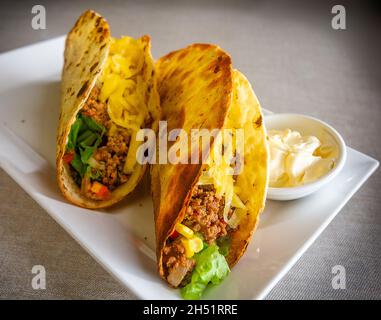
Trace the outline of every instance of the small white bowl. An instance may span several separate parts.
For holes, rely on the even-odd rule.
[[[319,140],[323,140],[322,136],[325,136],[324,141],[328,136],[331,141],[330,142],[335,144],[339,151],[338,160],[337,158],[335,167],[328,173],[317,180],[300,186],[280,188],[269,187],[267,197],[268,199],[277,200],[294,200],[311,194],[321,188],[333,179],[342,169],[345,163],[347,156],[346,146],[344,141],[340,134],[332,127],[326,123],[322,121],[312,117],[299,114],[271,114],[265,116],[265,122],[267,130],[283,130],[288,128],[299,132],[303,135],[311,135],[316,136]]]

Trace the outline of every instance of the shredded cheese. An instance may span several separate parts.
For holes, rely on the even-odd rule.
[[[135,139],[137,131],[143,127],[144,122],[148,115],[147,111],[145,94],[147,91],[147,86],[143,78],[143,69],[145,58],[145,53],[141,41],[126,36],[119,39],[111,38],[110,50],[104,70],[101,76],[101,85],[100,100],[104,103],[106,103],[109,116],[113,123],[117,125],[130,130],[131,136],[130,146],[124,167],[124,173],[132,173],[136,162],[136,152],[140,143]],[[113,126],[109,133],[116,132]]]
[[[245,103],[248,98],[246,93],[237,83],[235,87],[235,92],[233,96],[232,106],[229,111],[225,129],[231,129],[232,135],[232,139],[226,139],[227,135],[219,135],[215,141],[213,153],[211,151],[208,167],[202,174],[198,182],[199,185],[204,185],[213,184],[218,196],[224,197],[224,210],[223,214],[225,222],[232,228],[236,228],[247,212],[247,208],[239,195],[241,191],[235,184],[234,177],[234,171],[231,166],[232,156],[244,151],[237,147],[239,137],[236,133],[235,129],[241,129],[248,125],[252,125],[252,121],[249,110],[249,104]],[[229,212],[232,207],[233,211],[229,217]],[[247,143],[244,136],[244,140],[240,143]],[[222,153],[222,145],[224,150]]]
[[[139,130],[144,123],[146,117],[145,98],[146,86],[142,76],[145,54],[141,42],[130,37],[123,37],[120,39],[111,39],[110,51],[101,79],[102,84],[100,98],[102,102],[107,103],[108,111],[110,117],[113,122],[125,128],[135,131]]]
[[[224,207],[223,216],[225,221],[232,227],[236,227],[239,223],[238,219],[238,215],[234,213],[239,208],[242,210],[247,210],[244,204],[236,193],[234,187],[234,170],[231,166],[232,155],[234,154],[235,149],[233,144],[228,144],[224,143],[224,156],[222,153],[222,141],[221,137],[218,137],[209,161],[208,169],[203,172],[198,182],[199,185],[213,184],[217,196],[224,197]],[[235,208],[233,214],[229,217],[230,208]]]

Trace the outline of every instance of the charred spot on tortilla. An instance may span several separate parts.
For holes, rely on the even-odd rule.
[[[182,76],[182,80],[184,80],[188,79],[191,74],[191,73],[192,72],[189,71],[185,72]]]
[[[79,91],[78,90],[77,97],[78,97],[82,96],[85,91],[87,90],[89,83],[88,79],[82,86]]]
[[[263,121],[261,114],[255,121],[255,123],[257,127],[257,128],[261,126],[262,125],[262,121]]]
[[[181,69],[178,68],[174,69],[170,75],[172,77],[173,77],[180,74],[180,70]]]
[[[187,51],[183,51],[178,57],[178,59],[179,61],[185,58],[188,54],[188,52]]]
[[[97,29],[102,19],[100,16],[99,19],[98,17],[95,23],[95,27],[96,25]]]
[[[220,82],[220,79],[216,79],[212,80],[208,85],[207,88],[210,89],[210,90],[215,88],[219,86],[218,85],[222,82]]]
[[[94,72],[92,71],[98,66],[99,62],[95,62],[90,68],[90,72]]]

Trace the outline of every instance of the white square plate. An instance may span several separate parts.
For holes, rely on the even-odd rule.
[[[107,270],[139,298],[150,299],[180,299],[179,291],[168,288],[164,282],[160,280],[156,272],[153,213],[147,178],[136,191],[121,203],[107,211],[92,211],[79,208],[68,203],[64,200],[56,184],[54,166],[56,129],[59,112],[59,84],[63,59],[64,37],[55,39],[19,49],[0,55],[0,68],[3,80],[0,84],[0,166]],[[208,288],[204,298],[209,299],[262,299],[282,277],[313,242],[345,204],[374,171],[378,165],[377,161],[348,147],[348,160],[342,172],[327,186],[320,191],[304,199],[286,202],[268,202],[257,231],[246,253],[227,279],[220,286]]]

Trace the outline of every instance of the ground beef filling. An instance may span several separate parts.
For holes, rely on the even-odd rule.
[[[198,232],[204,237],[204,241],[211,243],[220,237],[227,235],[228,231],[227,226],[223,219],[224,199],[216,195],[215,189],[211,186],[197,186],[194,190],[184,219],[182,223],[191,228],[194,232]],[[185,250],[179,238],[173,241],[168,240],[163,251],[163,263],[167,279],[170,284],[175,287],[179,286],[183,281],[191,272],[195,265],[194,260],[186,258],[185,254]]]
[[[121,184],[125,183],[128,179],[129,175],[123,173],[123,168],[128,151],[128,146],[130,139],[130,137],[126,131],[118,129],[118,132],[111,136],[108,136],[106,145],[99,148],[94,151],[94,158],[103,165],[104,165],[104,169],[97,169],[100,173],[101,178],[101,182],[105,185],[111,190]]]
[[[111,123],[111,121],[107,111],[107,106],[99,100],[100,90],[97,86],[94,86],[88,98],[80,112],[84,115],[90,117],[99,124],[103,125],[104,126],[108,129]]]
[[[186,215],[182,223],[191,228],[195,232],[200,232],[203,236],[205,241],[210,244],[211,243],[218,238],[227,234],[227,225],[223,218],[224,203],[224,199],[216,195],[215,189],[211,185],[197,186],[194,191],[186,212]]]
[[[92,90],[89,97],[80,112],[84,115],[92,118],[92,119],[106,128],[107,132],[100,146],[94,151],[93,155],[94,159],[98,161],[100,165],[98,168],[91,168],[93,174],[98,173],[100,182],[106,186],[111,190],[128,181],[129,175],[122,172],[128,151],[130,140],[130,135],[127,129],[113,124],[116,128],[110,136],[110,128],[113,123],[110,118],[107,111],[107,106],[99,100],[100,90],[96,85]]]
[[[192,271],[195,265],[195,260],[186,258],[185,254],[185,250],[179,238],[167,244],[164,248],[163,253],[163,261],[166,272],[166,276],[169,283],[174,287],[178,287],[183,281]]]

